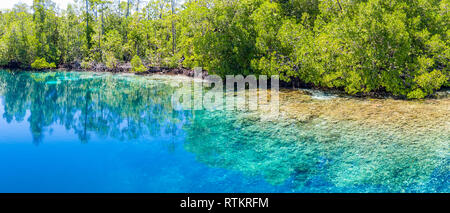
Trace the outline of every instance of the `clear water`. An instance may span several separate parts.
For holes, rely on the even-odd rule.
[[[144,77],[121,75],[69,72],[34,73],[26,72],[11,72],[2,70],[0,77],[0,192],[450,192],[449,175],[448,135],[433,138],[434,146],[408,145],[413,143],[393,135],[362,139],[358,133],[347,131],[344,126],[338,133],[320,132],[324,124],[319,120],[306,124],[292,121],[264,122],[252,113],[242,112],[175,110],[171,104],[171,96],[176,88],[174,82],[187,80],[183,78],[162,76]],[[369,134],[380,135],[377,131]]]

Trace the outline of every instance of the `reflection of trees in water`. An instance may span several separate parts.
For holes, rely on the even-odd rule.
[[[209,166],[223,168],[241,172],[247,175],[261,175],[272,184],[289,184],[304,190],[315,188],[319,191],[345,191],[349,188],[353,191],[388,191],[397,192],[406,191],[449,192],[449,179],[448,134],[444,133],[439,134],[434,132],[422,136],[410,135],[395,129],[388,132],[342,122],[328,122],[319,118],[308,121],[288,120],[265,121],[256,113],[237,113],[217,111],[212,112],[198,111],[194,116],[184,111],[174,111],[171,104],[171,96],[175,88],[163,83],[133,81],[133,77],[121,78],[109,75],[98,78],[93,75],[85,75],[86,79],[81,79],[82,75],[75,73],[41,73],[37,74],[0,72],[0,93],[4,98],[4,117],[7,122],[24,120],[28,109],[30,113],[28,120],[33,136],[34,143],[40,143],[51,124],[62,125],[76,133],[81,141],[88,142],[91,133],[104,137],[112,137],[124,140],[134,139],[143,136],[168,136],[168,148],[174,150],[174,140],[180,136],[182,127],[186,135],[184,146],[186,150],[195,154],[197,160]],[[56,82],[63,77],[66,81]]]
[[[388,191],[393,192],[448,191],[450,186],[443,173],[448,174],[449,161],[448,157],[442,156],[442,150],[448,150],[445,145],[446,136],[429,135],[418,138],[410,138],[406,135],[396,135],[391,132],[381,132],[375,129],[366,129],[351,124],[327,122],[319,118],[306,123],[293,120],[273,121],[261,120],[257,114],[237,113],[202,112],[196,114],[191,125],[186,126],[187,137],[184,145],[186,150],[195,154],[197,160],[210,166],[228,169],[241,172],[248,175],[261,175],[271,184],[287,184],[302,191],[333,191],[384,192]]]
[[[19,73],[0,71],[1,94],[4,98],[4,112],[3,116],[8,123],[15,119],[23,122],[28,109],[30,113],[28,120],[33,137],[33,143],[40,144],[48,128],[53,124],[63,125],[67,130],[73,130],[82,142],[90,141],[90,131],[102,137],[110,136],[122,140],[136,139],[143,135],[154,137],[159,136],[176,137],[181,131],[180,123],[185,122],[189,114],[185,112],[173,110],[171,103],[171,95],[175,89],[167,84],[151,84],[141,81],[134,81],[132,77],[128,79],[110,75],[99,77],[93,74],[67,73]]]

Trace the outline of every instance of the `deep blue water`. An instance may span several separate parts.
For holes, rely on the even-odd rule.
[[[0,71],[0,192],[399,192],[449,192],[448,153],[428,155],[406,166],[391,160],[401,155],[392,155],[387,161],[377,156],[355,157],[372,148],[350,147],[341,143],[324,144],[297,125],[275,123],[262,125],[252,120],[242,120],[237,113],[182,110],[176,110],[171,106],[170,97],[174,91],[173,81],[183,81],[166,77],[146,77],[72,72],[34,73]],[[390,148],[409,153],[419,151],[408,147],[394,145]],[[419,167],[425,164],[432,167],[426,170]],[[374,171],[360,169],[373,167]],[[352,168],[360,172],[351,173]]]

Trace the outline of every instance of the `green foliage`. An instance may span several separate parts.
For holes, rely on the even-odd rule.
[[[407,98],[410,99],[421,99],[423,98],[428,94],[424,93],[421,89],[417,89],[413,91],[409,93],[408,92]]]
[[[420,87],[422,91],[426,94],[432,94],[434,90],[436,90],[440,88],[446,81],[446,76],[441,73],[442,72],[438,70],[434,70],[431,72],[424,72],[424,73],[420,75],[415,77],[414,80],[418,87]]]
[[[279,75],[281,80],[288,82],[295,79],[318,86],[341,89],[350,94],[366,93],[374,91],[387,91],[396,96],[410,98],[424,98],[444,86],[450,86],[450,72],[448,68],[450,57],[449,0],[395,0],[391,1],[373,0],[358,1],[344,0],[335,1],[303,0],[206,0],[184,1],[182,6],[176,6],[177,1],[151,0],[145,3],[138,1],[123,1],[119,4],[101,0],[79,1],[58,13],[51,0],[35,0],[31,11],[25,4],[18,4],[13,9],[0,12],[0,66],[14,65],[26,67],[37,58],[44,58],[56,64],[68,64],[90,58],[81,64],[85,70],[95,63],[104,63],[109,69],[137,57],[141,63],[132,69],[140,71],[144,70],[141,59],[151,66],[160,67],[202,67],[210,72],[223,76],[231,74]],[[139,8],[139,12],[129,8]]]
[[[108,53],[112,53],[114,57],[118,59],[122,59],[123,57],[123,48],[122,44],[123,42],[122,38],[120,34],[117,30],[112,30],[108,32],[105,37],[104,47],[104,51],[107,51]]]
[[[82,69],[85,69],[86,70],[91,68],[91,63],[89,59],[86,59],[82,61],[80,65]]]
[[[115,57],[113,53],[108,52],[107,54],[106,52],[105,59],[106,57],[105,62],[105,64],[107,68],[111,69],[116,68],[118,64],[118,60]]]
[[[44,59],[46,58],[39,58],[35,60],[31,65],[32,68],[35,69],[41,70],[42,69],[51,69],[56,68],[56,67],[55,63],[51,62],[53,63],[49,63]]]
[[[139,56],[136,55],[132,58],[131,63],[132,71],[135,72],[143,72],[147,70],[147,68],[143,65],[141,60]]]
[[[301,19],[294,20],[289,17],[284,17],[283,24],[269,25],[276,16],[276,9],[266,9],[264,16],[268,21],[260,31],[263,31],[264,50],[270,50],[252,61],[253,68],[268,74],[279,74],[282,80],[288,81],[292,78],[298,78],[305,82],[326,87],[343,88],[348,94],[364,93],[380,90],[385,90],[395,95],[410,98],[422,98],[432,93],[443,86],[448,85],[449,73],[448,68],[449,56],[448,23],[448,12],[444,12],[449,5],[449,1],[396,1],[386,2],[375,0],[371,0],[363,2],[341,1],[322,1],[318,6],[320,13],[305,12]],[[269,37],[272,31],[270,26],[281,26],[276,36]],[[279,42],[273,42],[271,37],[276,37]],[[313,22],[311,15],[317,16]]]

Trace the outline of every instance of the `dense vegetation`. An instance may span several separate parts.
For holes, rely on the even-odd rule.
[[[350,94],[386,91],[400,97],[422,98],[445,86],[450,86],[448,65],[450,58],[449,0],[393,0],[389,1],[375,0],[190,0],[179,2],[172,0],[152,0],[148,1],[132,0],[121,1],[91,0],[79,0],[62,11],[49,0],[34,0],[32,7],[22,4],[17,5],[11,10],[3,11],[0,15],[0,66],[13,66],[28,67],[33,64],[40,69],[75,64],[79,64],[84,68],[89,68],[94,64],[103,64],[111,69],[122,63],[132,62],[132,70],[138,72],[146,70],[145,66],[177,67],[181,66],[189,68],[200,66],[213,73],[221,75],[234,74],[279,74],[282,80],[287,81],[294,79],[318,86],[343,89]]]

